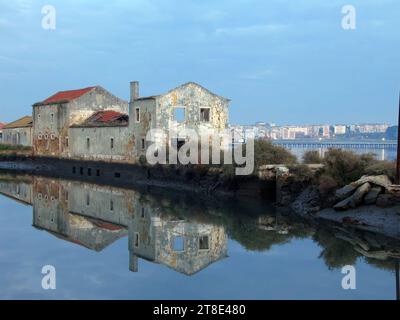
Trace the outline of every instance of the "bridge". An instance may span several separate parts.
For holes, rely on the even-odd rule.
[[[390,140],[386,141],[370,140],[332,140],[272,140],[273,144],[282,146],[286,148],[322,148],[326,149],[330,148],[353,149],[383,149],[387,150],[390,149],[394,150],[397,149],[397,141]]]

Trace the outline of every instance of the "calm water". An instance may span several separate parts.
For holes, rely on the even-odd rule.
[[[392,161],[396,159],[396,155],[397,151],[394,149],[376,149],[367,148],[363,149],[346,149],[354,152],[359,154],[363,154],[368,153],[375,154],[376,158],[380,160],[387,160]],[[328,150],[328,148],[313,148],[295,147],[291,147],[293,148],[288,148],[292,153],[296,155],[298,159],[302,159],[303,156],[306,151],[313,150],[317,150],[322,157]]]
[[[32,298],[37,299],[293,299],[395,299],[395,261],[391,258],[381,260],[366,258],[350,243],[340,239],[340,229],[333,225],[313,226],[306,222],[280,214],[271,207],[244,203],[210,203],[175,193],[167,194],[143,192],[94,185],[86,183],[27,176],[9,176],[2,174],[0,180],[0,299]],[[400,246],[398,241],[380,236],[350,230],[347,237],[366,238],[381,249],[399,254]],[[356,290],[342,290],[341,266],[349,264],[356,267]],[[44,291],[41,286],[42,277],[41,270],[45,264],[56,267],[56,290]]]

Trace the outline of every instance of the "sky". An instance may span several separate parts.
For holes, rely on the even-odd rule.
[[[42,100],[58,91],[100,85],[121,98],[129,99],[129,81],[140,81],[140,94],[144,96],[163,93],[181,84],[191,81],[197,82],[215,93],[231,99],[230,112],[230,124],[250,124],[258,121],[273,122],[278,124],[347,123],[386,122],[392,124],[397,122],[398,100],[400,85],[400,0],[306,0],[302,1],[286,0],[125,0],[110,1],[56,0],[35,1],[31,0],[0,1],[0,121],[8,122],[30,113],[32,104]],[[343,5],[352,5],[356,11],[356,28],[352,30],[342,29]],[[55,29],[44,29],[42,7],[51,4],[56,12]]]

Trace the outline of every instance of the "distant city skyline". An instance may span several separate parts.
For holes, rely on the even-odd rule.
[[[194,81],[232,100],[230,123],[251,123],[262,121],[299,125],[305,123],[397,123],[400,64],[398,57],[400,42],[400,21],[398,17],[400,2],[396,0],[374,1],[352,0],[351,4],[357,11],[357,25],[355,30],[344,30],[341,25],[343,7],[349,1],[267,1],[255,0],[186,2],[155,0],[78,2],[54,0],[51,4],[57,10],[56,30],[42,29],[42,8],[49,2],[41,0],[0,1],[0,71],[1,95],[0,122],[10,122],[32,112],[31,105],[57,91],[100,85],[119,97],[129,100],[129,80],[139,80],[145,89],[139,94],[145,96],[162,92],[188,81]]]

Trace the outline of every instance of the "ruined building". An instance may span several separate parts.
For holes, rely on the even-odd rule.
[[[161,129],[166,130],[188,128],[198,131],[209,129],[224,130],[228,125],[228,112],[229,100],[214,94],[196,83],[190,82],[176,88],[164,94],[146,97],[139,97],[139,82],[132,82],[130,103],[118,98],[99,86],[92,87],[76,90],[59,92],[41,102],[33,104],[33,151],[36,156],[64,158],[68,159],[131,163],[135,163],[145,152],[148,142],[145,137],[150,129]],[[184,135],[173,139],[167,135],[160,143],[171,145],[187,140]]]

